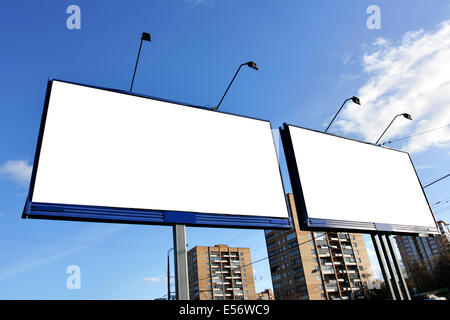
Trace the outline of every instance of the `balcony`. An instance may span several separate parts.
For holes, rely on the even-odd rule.
[[[336,292],[338,291],[338,287],[336,286],[334,286],[326,285],[325,288],[327,292]]]

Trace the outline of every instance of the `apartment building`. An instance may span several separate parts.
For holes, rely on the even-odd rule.
[[[409,277],[411,274],[411,267],[417,264],[424,266],[431,272],[433,267],[435,258],[443,254],[448,254],[450,251],[450,233],[448,228],[448,224],[444,221],[441,220],[437,222],[441,234],[433,237],[403,236],[396,236],[395,239],[406,271]]]
[[[257,300],[275,300],[275,298],[272,290],[270,289],[265,289],[264,291],[257,293]]]
[[[222,244],[211,247],[203,246],[196,246],[188,252],[188,269],[190,293],[190,299],[195,300],[256,300],[257,296],[255,290],[253,271],[251,263],[250,248],[232,248]]]
[[[306,299],[315,300],[342,300],[362,298],[369,278],[372,274],[370,262],[362,234],[334,232],[316,232],[300,231],[293,195],[288,193],[288,201],[292,214],[293,230],[286,231],[268,230],[265,233],[275,299],[300,300]]]

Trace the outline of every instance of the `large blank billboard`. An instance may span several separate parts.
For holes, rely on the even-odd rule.
[[[24,215],[31,217],[109,220],[149,223],[181,223],[193,225],[264,227],[289,227],[288,213],[270,122],[210,110],[146,97],[59,81],[50,81],[48,90],[34,167],[28,206]]]
[[[298,127],[285,124],[281,131],[296,206],[301,215],[302,224],[309,229],[359,230],[364,231],[402,233],[438,233],[435,221],[411,160],[408,153]]]

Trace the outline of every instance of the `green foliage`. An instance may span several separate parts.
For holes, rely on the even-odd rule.
[[[418,291],[423,293],[432,291],[441,290],[448,292],[450,285],[450,254],[448,251],[447,253],[440,255],[435,258],[432,266],[426,266],[422,264],[415,264],[410,266],[410,272],[412,280],[414,286]]]

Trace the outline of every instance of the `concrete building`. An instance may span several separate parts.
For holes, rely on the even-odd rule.
[[[255,290],[253,271],[251,263],[250,248],[232,248],[225,245],[217,245],[213,247],[201,246],[195,247],[188,252],[188,269],[190,293],[190,299],[195,300],[256,300],[257,296]]]
[[[369,260],[363,236],[355,233],[309,232],[300,230],[297,214],[292,194],[288,194],[288,200],[292,214],[293,230],[286,231],[266,230],[265,234],[274,291],[275,299],[301,300],[305,299],[316,300],[341,300],[353,299],[363,296],[363,291],[367,285],[367,281],[372,274]]]
[[[410,268],[416,264],[419,265],[424,266],[431,272],[433,267],[435,258],[443,254],[448,254],[450,251],[450,234],[447,223],[441,220],[437,222],[441,234],[434,237],[403,236],[396,236],[395,239],[406,271],[409,278],[411,275],[411,270]]]
[[[265,289],[264,291],[257,293],[257,300],[275,300],[275,298],[272,290],[270,289]]]

